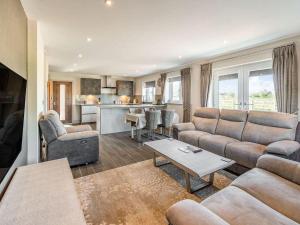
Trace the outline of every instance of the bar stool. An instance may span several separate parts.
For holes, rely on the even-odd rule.
[[[152,140],[155,140],[155,131],[158,127],[160,114],[162,114],[158,111],[146,111],[145,113],[146,123],[146,127],[145,127],[148,132],[148,138]]]
[[[163,135],[166,135],[166,130],[168,130],[168,132],[167,136],[170,137],[171,135],[171,130],[173,122],[174,117],[175,115],[175,111],[173,110],[169,110],[163,109],[162,111],[161,109],[162,124],[159,126],[162,127],[163,131]]]

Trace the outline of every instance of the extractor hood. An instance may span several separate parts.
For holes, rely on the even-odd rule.
[[[104,80],[103,84],[102,89],[116,89],[116,82],[112,80],[110,76],[104,76]]]
[[[101,94],[105,94],[114,95],[116,94],[116,81],[114,80],[109,76],[104,76],[103,83],[103,85],[101,89]]]

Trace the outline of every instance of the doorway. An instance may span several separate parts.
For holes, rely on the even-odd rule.
[[[50,93],[50,96],[49,109],[52,109],[59,113],[60,119],[63,123],[72,123],[72,82],[60,81],[53,81],[52,84],[48,85],[49,89],[48,93]],[[52,91],[52,95],[51,97],[51,93]]]

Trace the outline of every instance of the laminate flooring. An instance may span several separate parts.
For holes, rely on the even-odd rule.
[[[98,162],[80,166],[72,167],[73,178],[76,178],[84,176],[119,167],[150,159],[153,157],[153,153],[145,148],[146,147],[141,144],[130,138],[130,132],[125,132],[123,133],[118,133],[112,134],[100,135],[100,144],[99,149],[100,159]]]

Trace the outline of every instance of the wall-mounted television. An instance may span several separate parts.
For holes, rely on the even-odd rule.
[[[25,104],[26,86],[27,81],[21,76],[16,73],[4,65],[0,63],[0,184],[1,182],[19,154],[21,150],[22,146],[24,115]]]

